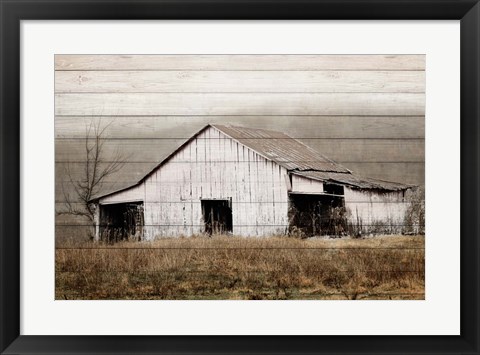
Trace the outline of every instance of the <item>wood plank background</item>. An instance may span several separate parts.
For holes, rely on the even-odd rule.
[[[251,93],[254,87],[256,93],[364,93],[424,93],[425,73],[420,71],[277,71],[127,71],[58,71],[56,78],[56,93]]]
[[[59,93],[55,95],[55,114],[59,116],[74,115],[106,115],[110,116],[139,115],[157,116],[166,115],[196,115],[203,116],[214,115],[227,116],[232,114],[241,115],[317,115],[325,114],[341,116],[352,115],[402,115],[417,116],[422,114],[425,106],[424,94],[420,93],[274,93],[146,93]]]
[[[351,70],[355,71],[364,70],[380,71],[384,70],[393,71],[397,70],[406,71],[425,71],[425,55],[283,55],[278,55],[55,55],[55,71],[78,70],[114,71],[127,70],[162,71],[167,70],[222,70],[226,71],[259,70],[265,71],[274,70],[290,71],[307,70],[311,71],[324,70]]]
[[[399,182],[424,185],[425,87],[425,56],[421,55],[55,55],[55,116],[56,201],[57,209],[62,209],[64,199],[62,191],[71,189],[65,176],[65,167],[69,166],[74,176],[80,176],[85,128],[93,119],[109,125],[105,147],[107,156],[118,149],[128,157],[125,167],[105,184],[104,193],[115,190],[135,182],[184,141],[207,123],[231,124],[282,131],[302,141],[361,175]],[[58,218],[58,223],[69,223],[64,217]]]

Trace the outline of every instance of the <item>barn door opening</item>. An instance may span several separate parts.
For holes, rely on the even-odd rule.
[[[291,233],[298,233],[304,236],[309,237],[319,235],[340,236],[346,234],[347,228],[346,211],[344,205],[344,200],[343,196],[306,194],[290,194],[289,221],[289,229]]]
[[[205,233],[209,235],[216,234],[221,234],[228,233],[233,231],[232,215],[231,200],[202,200],[201,203],[203,219],[205,227]]]
[[[116,242],[124,240],[134,240],[138,241],[143,239],[144,214],[143,209],[143,202],[135,202],[131,203],[123,203],[103,205],[100,206],[100,239],[107,242]]]

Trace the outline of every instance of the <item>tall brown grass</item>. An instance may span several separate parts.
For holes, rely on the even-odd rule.
[[[56,299],[358,299],[424,299],[425,274],[424,255],[424,236],[388,236],[365,239],[310,239],[302,240],[283,237],[247,238],[225,236],[199,237],[161,239],[154,242],[127,242],[111,245],[92,243],[56,245]]]

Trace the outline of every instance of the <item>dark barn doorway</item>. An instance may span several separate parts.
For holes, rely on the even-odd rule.
[[[330,195],[324,194],[290,194],[289,223],[289,229],[291,233],[298,233],[306,237],[322,235],[340,236],[345,234],[347,230],[346,210],[344,206],[344,200],[343,196]]]
[[[143,209],[143,202],[134,202],[130,203],[123,203],[103,205],[100,206],[100,240],[108,242],[116,242],[124,240],[134,240],[138,241],[143,239],[144,214]]]
[[[209,235],[216,234],[221,234],[228,233],[233,231],[232,215],[231,200],[201,200],[202,214],[205,225],[205,233]]]

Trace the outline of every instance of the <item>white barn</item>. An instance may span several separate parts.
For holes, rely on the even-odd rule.
[[[406,211],[405,192],[413,186],[360,177],[300,142],[280,132],[249,128],[209,124],[196,133],[133,186],[98,197],[91,201],[96,205],[96,239],[133,238],[147,240],[165,236],[187,236],[206,233],[229,233],[242,236],[265,236],[300,232],[306,235],[335,234],[347,233],[353,226],[358,231],[367,230],[369,226],[403,226]]]

